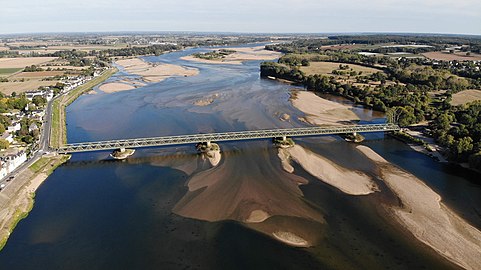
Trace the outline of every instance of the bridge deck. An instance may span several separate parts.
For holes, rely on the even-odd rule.
[[[394,131],[400,129],[398,125],[392,124],[369,124],[365,125],[349,125],[321,127],[296,128],[282,129],[257,130],[247,131],[229,132],[202,134],[182,135],[146,138],[125,139],[105,141],[87,142],[67,144],[56,150],[60,153],[65,153],[84,152],[106,150],[112,150],[122,148],[134,148],[158,146],[187,144],[203,142],[219,142],[224,141],[247,140],[282,137],[294,137],[311,136],[356,133],[377,132]]]

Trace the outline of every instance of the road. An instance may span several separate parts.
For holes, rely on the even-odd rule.
[[[43,123],[42,126],[42,132],[40,133],[39,144],[38,148],[31,157],[27,159],[27,161],[22,164],[13,171],[0,180],[0,185],[4,184],[7,185],[10,181],[12,176],[14,176],[26,169],[27,169],[40,158],[44,153],[49,151],[50,130],[51,130],[52,107],[53,101],[63,95],[63,94],[54,98],[47,103],[47,105]]]

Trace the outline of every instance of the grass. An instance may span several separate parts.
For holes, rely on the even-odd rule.
[[[377,72],[381,71],[383,70],[363,66],[354,64],[337,63],[331,62],[311,62],[309,66],[303,67],[301,67],[301,71],[302,71],[307,75],[321,74],[326,75],[332,75],[332,71],[335,70],[339,70],[339,66],[340,64],[349,66],[349,69],[354,69],[352,70],[358,72],[362,71],[362,75],[368,75]]]
[[[34,173],[38,173],[41,170],[49,163],[50,159],[48,158],[43,157],[41,158],[29,167],[29,169],[33,171]]]
[[[9,75],[19,71],[23,69],[21,68],[0,68],[0,75]]]
[[[57,148],[67,143],[66,134],[67,134],[66,127],[65,108],[77,99],[81,95],[106,80],[118,71],[116,68],[111,68],[106,71],[100,76],[91,80],[88,82],[72,90],[66,95],[59,98],[54,101],[52,105],[52,126],[51,131],[50,146],[53,148]]]
[[[481,100],[481,90],[465,90],[460,92],[459,92],[452,95],[452,98],[451,105],[455,106],[462,105],[469,103],[474,101]]]

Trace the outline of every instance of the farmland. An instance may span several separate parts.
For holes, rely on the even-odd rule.
[[[311,62],[309,66],[301,67],[301,71],[302,71],[307,75],[321,74],[326,75],[333,75],[332,72],[334,70],[338,70],[340,65],[339,63],[331,62]],[[368,75],[377,72],[381,71],[381,70],[354,64],[348,64],[349,69],[353,69],[351,70],[358,72],[356,73],[362,72],[363,75]]]
[[[55,57],[26,57],[22,58],[0,58],[0,69],[3,68],[25,68],[26,66],[37,65],[38,65],[49,62],[57,58]]]
[[[451,105],[455,106],[462,105],[469,103],[474,101],[481,100],[481,90],[465,90],[463,91],[462,91],[452,95],[452,98]]]
[[[471,53],[471,55],[466,55],[466,53],[462,52],[458,52],[452,53],[441,51],[436,51],[438,52],[433,52],[423,53],[423,57],[424,56],[430,59],[446,61],[480,61],[481,59],[481,55],[477,54]]]

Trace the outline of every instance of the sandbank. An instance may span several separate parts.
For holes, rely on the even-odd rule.
[[[278,231],[271,234],[280,241],[286,243],[286,244],[298,247],[308,247],[309,245],[308,241],[307,241],[299,236],[287,231]]]
[[[303,167],[306,171],[320,180],[350,195],[366,195],[379,190],[379,189],[369,176],[361,172],[352,171],[333,162],[328,159],[309,151],[298,145],[294,145],[292,148],[282,149],[289,153],[290,158]]]
[[[252,47],[245,47],[227,48],[230,50],[235,50],[236,52],[228,55],[224,58],[211,60],[205,59],[197,58],[192,55],[187,56],[180,58],[184,60],[212,64],[235,64],[239,65],[246,61],[267,60],[273,60],[278,58],[282,55],[281,53],[267,50],[264,49],[264,46],[256,46]]]
[[[346,105],[324,99],[316,95],[312,92],[304,91],[292,91],[291,98],[292,105],[301,111],[306,114],[305,118],[307,122],[313,125],[339,125],[347,121],[359,120],[359,117]]]
[[[256,209],[251,212],[249,216],[245,221],[247,223],[259,223],[265,221],[268,217],[269,219],[269,214],[266,212],[262,210]]]
[[[129,73],[141,76],[145,82],[159,82],[170,77],[179,76],[193,76],[199,73],[198,69],[169,64],[159,63],[149,63],[138,58],[134,58],[130,59],[125,59],[116,61],[116,64],[121,66]]]
[[[422,181],[413,175],[394,166],[368,147],[364,146],[357,146],[358,150],[378,165],[382,178],[392,191],[395,192],[401,201],[403,207],[395,208],[389,208],[397,220],[418,239],[435,250],[444,257],[464,268],[469,269],[481,269],[481,231],[472,226],[460,217],[441,202],[441,197]]]
[[[115,82],[112,82],[103,84],[99,87],[100,90],[106,93],[113,93],[117,92],[131,90],[136,88],[132,85],[131,85],[124,83]]]

